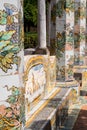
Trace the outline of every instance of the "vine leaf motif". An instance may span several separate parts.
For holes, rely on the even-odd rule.
[[[20,50],[20,48],[18,44],[17,43],[13,44],[11,41],[12,35],[16,32],[14,31],[9,31],[5,32],[1,32],[0,35],[0,68],[5,72],[9,71],[8,70],[8,69],[12,69],[12,64],[18,64],[18,58],[17,54]]]
[[[6,25],[7,19],[7,13],[3,10],[4,11],[0,10],[0,25]]]
[[[0,40],[5,40],[6,41],[10,39],[11,39],[12,35],[16,32],[13,30],[10,31],[2,32],[1,31]]]
[[[2,52],[2,49],[7,46],[8,46],[8,45],[10,41],[1,41],[0,44],[0,52]]]
[[[20,88],[15,86],[13,86],[11,87],[6,85],[6,86],[3,87],[8,89],[6,90],[9,91],[10,91],[11,95],[10,94],[6,100],[7,103],[8,101],[9,105],[8,107],[4,105],[0,105],[0,113],[1,111],[0,116],[0,129],[7,130],[20,130],[20,123],[21,123],[19,119],[21,118],[19,118],[20,114],[20,102],[19,104],[20,100]]]
[[[59,33],[61,32],[57,32],[56,41],[56,55],[59,60],[61,58],[63,54],[65,49],[64,50],[65,46],[65,40],[66,36],[65,38],[65,32]]]
[[[12,69],[11,63],[12,65],[13,63],[13,53],[10,53],[8,54],[4,57],[1,59],[0,63],[0,67],[1,67],[3,71],[7,72],[8,69]]]

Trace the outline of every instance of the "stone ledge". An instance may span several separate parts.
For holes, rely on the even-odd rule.
[[[57,82],[56,85],[62,87],[75,87],[79,85],[79,83],[75,80],[73,81],[61,82]]]
[[[64,95],[65,96],[61,98],[61,102],[60,100],[58,105],[57,103],[57,106],[53,111],[49,117],[47,119],[48,122],[51,121],[51,125],[55,124],[53,123],[56,122],[56,113],[57,113],[61,112],[60,111],[64,106],[67,100],[69,100],[68,97],[71,91],[71,89],[68,89],[67,93]],[[45,125],[44,123],[41,129],[42,130],[46,130],[44,129],[47,123],[46,121]],[[60,112],[58,112],[58,111],[59,111]]]
[[[79,66],[74,66],[74,69],[85,69],[86,68],[87,70],[87,66],[85,65],[80,66],[82,65],[77,65]]]
[[[55,87],[51,93],[49,94],[47,95],[49,96],[47,96],[38,103],[37,107],[34,108],[33,111],[32,110],[29,114],[29,119],[26,123],[26,126],[30,126],[29,125],[34,119],[37,115],[48,103],[57,93],[60,93],[58,92],[62,89],[60,88]]]

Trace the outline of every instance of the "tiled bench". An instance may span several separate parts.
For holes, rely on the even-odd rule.
[[[27,130],[58,130],[61,125],[63,125],[65,119],[67,118],[68,114],[69,102],[71,99],[71,88],[61,88],[61,91],[53,97],[45,107],[39,112],[30,125],[26,128],[24,129]]]

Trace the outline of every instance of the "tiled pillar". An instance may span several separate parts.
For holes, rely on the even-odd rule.
[[[10,0],[1,0],[0,5],[0,129],[2,130],[6,129],[10,130],[13,129],[18,130],[22,129],[23,126],[25,121],[24,118],[24,95],[23,76],[23,58],[24,54],[23,47],[23,9],[22,11],[23,5],[22,6],[23,1],[21,0],[14,0],[16,1]]]
[[[86,47],[86,0],[75,0],[75,19],[74,34],[74,46],[75,44],[74,48],[75,54],[74,60],[75,58],[74,62],[75,60],[75,65],[82,65],[80,66],[85,65],[85,61]]]
[[[39,48],[43,48],[42,49],[46,48],[46,6],[45,8],[46,4],[45,6],[45,0],[38,0],[38,36]]]
[[[73,34],[74,30],[74,1],[72,0],[71,1],[69,0],[63,1],[65,0],[56,0],[56,53],[58,61],[57,62],[58,68],[58,72],[57,74],[58,80],[63,81],[69,80],[73,80],[73,71],[74,55],[74,38]]]
[[[74,8],[75,12],[74,19],[75,17],[74,22],[74,65],[79,65],[80,57],[80,0],[75,0],[75,7]]]
[[[84,62],[85,58],[84,59],[85,54],[86,42],[86,0],[80,0],[80,60],[79,64],[82,65],[86,64],[85,63],[85,60]]]
[[[65,28],[66,32],[66,38],[65,53],[65,80],[73,80],[74,79],[73,76],[73,72],[74,58],[74,0],[69,1],[71,0],[66,0],[66,30]]]

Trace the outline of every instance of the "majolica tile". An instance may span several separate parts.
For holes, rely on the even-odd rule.
[[[22,31],[19,30],[22,30],[22,25],[21,27],[22,21],[22,12],[21,10],[22,6],[20,2],[21,1],[15,1],[14,4],[12,0],[4,2],[6,1],[2,0],[1,2],[0,11],[0,75],[5,75],[18,73],[18,69],[21,65],[21,61],[22,53],[21,54],[22,48]],[[19,20],[20,18],[20,22],[19,24]],[[20,13],[20,17],[19,15]],[[20,38],[21,36],[21,40]]]
[[[84,58],[85,54],[86,40],[86,0],[80,0],[80,65],[84,65],[84,61],[85,63]]]
[[[36,106],[37,108],[38,103],[52,91],[56,84],[55,85],[56,81],[56,58],[55,56],[41,55],[26,55],[24,58],[24,65],[25,63],[24,69],[25,77],[24,75],[25,81],[25,97],[26,105],[25,103],[26,109],[26,122],[28,121],[29,117],[30,115],[31,117],[32,110],[33,112]]]
[[[58,79],[63,81],[68,80],[73,80],[73,65],[86,65],[86,55],[85,57],[86,51],[86,0],[57,0],[52,4],[51,13],[51,32],[55,34],[55,36],[54,37],[52,33],[51,41],[52,47],[55,46],[56,54],[58,60],[57,61],[57,68],[58,72],[57,73],[57,77]]]
[[[58,79],[63,81],[68,80],[73,80],[73,71],[72,67],[73,69],[74,59],[74,37],[73,32],[74,34],[74,1],[72,0],[57,0],[56,3],[56,41],[55,39],[56,43],[56,55],[58,60],[57,63],[58,71],[57,75]]]
[[[75,55],[74,59],[75,63],[75,65],[84,65],[87,63],[85,61],[86,57],[85,59],[86,49],[86,0],[79,0],[75,1],[75,19],[74,34],[74,44],[75,48],[74,46]]]
[[[1,0],[0,7],[0,86],[1,84],[0,91],[0,115],[1,119],[0,124],[0,129],[5,130],[3,129],[14,130],[20,130],[23,123],[22,122],[24,119],[24,96],[23,77],[23,55],[24,57],[23,50],[23,44],[22,46],[23,40],[23,16],[22,1],[18,0],[12,1],[14,0]],[[20,18],[20,23],[19,21]],[[20,13],[20,17],[19,15]]]
[[[48,69],[49,71],[48,66],[48,56],[36,55],[32,56],[34,55],[27,55],[24,57],[24,61],[25,65],[24,67],[25,77],[24,75],[25,81],[25,93],[26,109],[26,121],[28,120],[30,113],[38,104],[45,95],[46,92],[47,94],[48,89],[47,91],[48,83],[49,83],[48,80]]]

